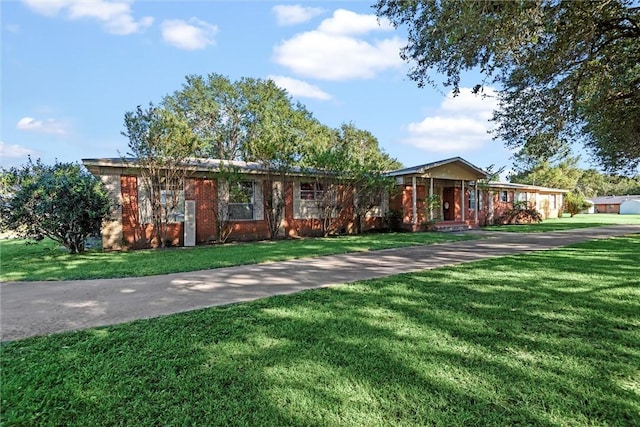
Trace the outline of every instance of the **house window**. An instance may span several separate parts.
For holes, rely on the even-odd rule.
[[[160,207],[161,221],[171,223],[183,222],[185,218],[184,215],[184,187],[183,183],[180,179],[168,184],[164,178],[150,177],[137,177],[138,198],[139,220],[139,224],[150,224],[154,222],[153,204],[159,202]]]
[[[516,207],[520,209],[525,209],[527,208],[528,194],[525,192],[516,192],[515,195]]]
[[[317,182],[306,182],[300,183],[300,200],[321,200],[324,195],[324,188],[322,184]]]
[[[556,195],[554,194],[550,194],[549,197],[549,208],[551,209],[555,209],[557,208],[556,199]]]
[[[468,205],[468,209],[473,210],[475,210],[476,206],[475,207],[476,201],[476,192],[475,190],[471,190],[469,193]]]
[[[508,191],[504,190],[502,191],[500,191],[500,201],[503,202],[507,202],[509,201],[508,196]]]
[[[229,219],[234,220],[254,220],[255,187],[253,181],[243,181],[229,187],[229,203],[228,205]]]
[[[184,208],[185,204],[185,199],[184,190],[160,190],[160,199],[162,210],[163,220],[165,219],[165,215],[168,215],[168,222],[173,223],[184,222],[185,218]]]

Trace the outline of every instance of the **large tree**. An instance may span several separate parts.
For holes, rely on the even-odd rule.
[[[46,236],[66,247],[72,253],[84,252],[87,237],[99,233],[102,222],[108,215],[111,205],[104,185],[80,165],[69,163],[44,164],[38,159],[35,163],[30,158],[26,165],[2,171],[0,175],[0,229],[13,231],[22,237],[40,239]]]
[[[358,128],[352,123],[343,123],[339,128],[335,130],[340,159],[339,165],[346,182],[353,191],[353,205],[356,229],[356,233],[362,233],[365,217],[375,208],[383,205],[384,194],[390,192],[395,187],[394,180],[384,175],[385,171],[401,168],[401,164],[380,149],[377,138],[369,132]]]
[[[278,87],[272,80],[250,80],[246,79],[240,82],[240,86],[248,101],[249,119],[247,123],[249,137],[243,148],[244,158],[249,161],[259,162],[267,173],[263,192],[266,205],[265,215],[269,225],[270,236],[273,240],[277,237],[284,214],[285,200],[285,182],[293,169],[301,164],[301,160],[306,156],[309,146],[319,142],[317,128],[323,127],[301,103],[293,103],[286,90]]]
[[[375,5],[379,16],[389,18],[394,25],[408,27],[408,43],[400,53],[412,66],[409,76],[421,86],[435,83],[439,74],[446,75],[445,86],[451,86],[456,94],[461,83],[461,75],[467,70],[479,70],[483,76],[474,88],[479,93],[486,84],[498,85],[500,106],[493,119],[499,124],[495,135],[512,148],[526,147],[529,153],[547,156],[573,141],[580,140],[606,169],[631,172],[640,164],[640,6],[632,0],[584,1],[543,0],[535,1],[457,1],[380,0]]]
[[[227,160],[241,160],[243,147],[248,138],[247,127],[247,122],[249,118],[248,100],[239,83],[230,81],[228,77],[212,73],[205,77],[198,75],[188,75],[181,89],[163,99],[163,105],[166,109],[183,118],[193,132],[203,143],[196,155],[200,157],[206,157]]]
[[[140,223],[153,224],[153,245],[163,247],[172,244],[169,240],[169,224],[182,221],[184,216],[184,190],[185,180],[193,168],[188,160],[202,149],[202,139],[197,137],[184,119],[168,110],[150,104],[147,108],[137,107],[136,111],[126,112],[124,122],[125,130],[121,133],[129,139],[129,150],[128,155],[134,157],[134,163],[140,168],[139,193],[142,197],[138,200],[141,216]],[[147,238],[146,233],[142,237]]]

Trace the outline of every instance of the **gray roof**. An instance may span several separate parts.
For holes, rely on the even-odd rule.
[[[203,158],[189,158],[184,163],[185,166],[194,171],[201,172],[216,172],[226,167],[231,167],[242,173],[251,174],[264,174],[269,172],[269,168],[262,163],[256,162],[235,161]],[[110,158],[82,159],[82,163],[89,169],[97,167],[134,168],[139,166],[136,163],[136,158],[119,158]],[[321,175],[327,173],[321,170],[309,168],[294,167],[287,173],[295,175],[297,174],[301,175],[312,174]]]
[[[489,187],[497,189],[499,188],[526,191],[528,190],[540,192],[554,192],[567,193],[571,190],[569,190],[532,185],[515,183],[505,182],[491,181],[487,183]]]
[[[445,165],[452,163],[461,163],[468,168],[480,175],[487,177],[488,173],[460,157],[454,157],[448,159],[407,168],[400,169],[387,172],[386,175],[394,177],[397,176],[417,174],[423,174],[430,169]]]
[[[596,204],[600,205],[605,204],[609,204],[616,205],[621,203],[627,200],[640,200],[640,195],[626,195],[618,196],[612,195],[610,196],[605,196],[595,197],[588,200]]]

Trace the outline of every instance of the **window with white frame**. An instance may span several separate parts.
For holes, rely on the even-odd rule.
[[[468,208],[468,209],[473,210],[477,209],[476,208],[476,190],[474,189],[469,191]]]
[[[165,219],[165,215],[168,215],[168,222],[173,223],[184,222],[185,218],[185,214],[184,210],[185,204],[185,197],[184,190],[160,190],[160,199],[162,210],[163,220]]]
[[[522,209],[526,209],[528,204],[528,194],[525,192],[516,192],[515,195],[515,201],[518,208]]]
[[[314,181],[299,181],[294,184],[294,198],[293,203],[294,219],[313,219],[320,218],[323,210],[336,203],[337,193],[335,186],[325,184],[325,183]]]
[[[500,199],[498,199],[502,202],[508,202],[509,200],[509,192],[506,190],[502,190],[499,194]]]
[[[316,182],[300,182],[300,200],[321,200],[324,195],[324,188],[322,183]]]
[[[228,207],[229,219],[234,220],[254,220],[255,194],[255,182],[251,181],[242,181],[229,186],[229,200]]]
[[[557,207],[557,203],[556,196],[555,194],[551,194],[547,197],[549,197],[549,208],[552,209],[556,209]]]
[[[160,208],[161,220],[170,223],[184,222],[185,218],[184,208],[185,204],[185,198],[184,185],[182,181],[178,180],[168,183],[163,179],[150,185],[151,178],[138,177],[137,181],[138,195],[139,223],[144,224],[149,224],[154,222],[153,215],[152,200],[155,196],[159,198]]]
[[[387,189],[382,190],[378,191],[371,195],[370,202],[371,208],[366,212],[365,217],[383,217],[388,209],[388,202]]]

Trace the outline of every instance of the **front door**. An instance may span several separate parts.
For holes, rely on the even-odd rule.
[[[443,216],[444,221],[451,221],[455,220],[455,187],[444,187],[443,190],[443,198],[442,202]]]

